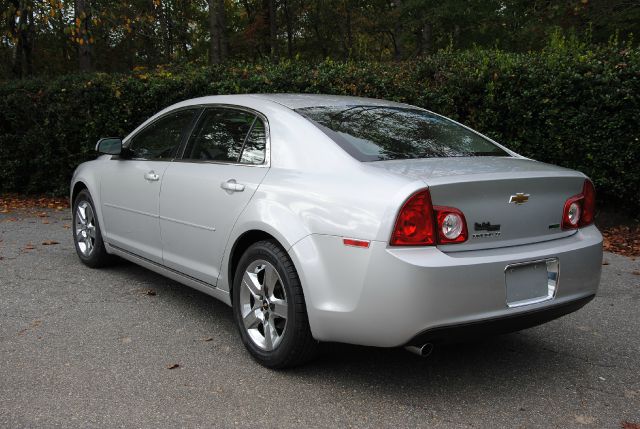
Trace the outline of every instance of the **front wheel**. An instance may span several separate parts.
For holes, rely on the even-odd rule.
[[[249,247],[240,260],[235,275],[233,289],[233,305],[234,317],[244,344],[253,357],[264,366],[277,369],[296,366],[306,362],[314,357],[318,348],[318,342],[313,339],[309,325],[304,297],[300,281],[292,261],[284,250],[275,241],[265,240],[256,243]]]
[[[107,265],[112,262],[113,257],[107,253],[103,241],[100,227],[93,202],[89,192],[85,189],[80,192],[74,200],[73,209],[73,235],[76,251],[79,258],[84,264],[92,268],[97,268]]]

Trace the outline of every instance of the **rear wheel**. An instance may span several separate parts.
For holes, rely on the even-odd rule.
[[[299,365],[313,358],[317,352],[318,344],[311,335],[302,288],[295,267],[286,252],[275,241],[265,240],[256,243],[249,247],[240,260],[235,275],[233,290],[233,305],[234,317],[243,342],[253,357],[262,365],[272,368],[284,368]]]
[[[93,202],[89,192],[85,189],[78,194],[74,202],[73,209],[73,232],[74,242],[77,254],[81,261],[86,265],[93,268],[97,268],[107,265],[112,262],[113,257],[107,253],[103,241],[100,227]]]

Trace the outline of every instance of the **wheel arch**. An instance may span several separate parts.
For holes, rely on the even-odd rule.
[[[238,264],[243,255],[249,247],[255,243],[265,240],[271,240],[275,242],[287,252],[290,246],[285,245],[276,235],[264,230],[268,228],[254,228],[241,233],[235,240],[229,252],[226,268],[228,289],[230,298],[232,297],[232,293],[233,285]]]
[[[70,202],[71,207],[73,207],[73,205],[78,194],[83,190],[88,190],[88,187],[83,181],[79,180],[73,185]]]

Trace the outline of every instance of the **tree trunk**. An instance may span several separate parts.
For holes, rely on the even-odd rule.
[[[16,40],[13,61],[12,72],[15,78],[22,78],[23,72],[22,62],[23,60],[23,41],[20,28],[24,15],[22,15],[22,10],[18,7],[21,7],[18,0],[12,2],[17,11],[20,11],[19,25],[16,25],[15,19],[9,19],[10,24],[11,32]]]
[[[270,54],[272,58],[277,57],[277,36],[276,13],[276,7],[275,0],[268,0],[268,10],[270,42]]]
[[[10,19],[9,31],[12,34],[16,41],[12,69],[14,77],[19,78],[33,74],[32,60],[33,40],[33,6],[28,2],[22,2],[18,0],[11,1],[11,3],[19,15],[18,22],[14,19]]]
[[[221,62],[223,62],[227,59],[228,55],[228,42],[226,26],[226,16],[225,5],[224,0],[218,0],[218,28],[219,34],[220,56]]]
[[[287,40],[287,50],[288,58],[292,59],[293,55],[293,32],[292,28],[291,15],[289,7],[289,0],[284,0],[284,8],[286,24]]]
[[[173,56],[173,51],[174,41],[173,43],[174,25],[171,13],[171,11],[166,1],[165,2],[161,1],[156,8],[156,18],[159,22],[160,26],[160,47],[162,51],[162,56],[164,59],[164,63],[171,63]]]
[[[224,0],[208,0],[209,8],[209,20],[211,40],[210,43],[210,64],[219,64],[225,61],[228,56],[228,42],[226,32],[226,16]]]
[[[394,59],[397,61],[401,60],[402,54],[401,37],[401,33],[404,27],[401,19],[399,19],[401,15],[400,13],[402,6],[402,0],[395,0],[395,5],[398,10],[398,18],[392,32],[391,36],[393,44],[394,52]]]
[[[313,19],[313,27],[317,42],[317,44],[321,49],[323,59],[328,57],[329,52],[324,39],[323,34],[320,29],[320,19],[321,19],[320,15],[323,5],[321,0],[317,0],[315,7],[315,19]]]
[[[217,0],[208,0],[209,8],[209,16],[210,38],[210,64],[221,64],[220,39],[220,34],[218,26],[219,24],[218,13]]]
[[[90,19],[90,8],[87,8],[88,1],[82,0],[75,0],[74,7],[76,22],[80,21],[77,37],[83,42],[78,42],[78,52],[79,70],[82,72],[86,72],[91,71],[92,67],[91,48],[89,41]]]
[[[433,34],[432,24],[425,22],[422,29],[421,39],[422,43],[421,44],[422,49],[420,53],[421,55],[425,54],[428,55],[432,52],[433,48],[432,43],[432,32]]]
[[[348,2],[346,5],[346,14],[347,36],[348,58],[351,59],[353,54],[353,39],[352,22],[352,18],[350,5]]]
[[[33,6],[31,6],[25,11],[27,14],[27,27],[24,31],[24,40],[23,51],[25,62],[25,70],[27,77],[33,74],[32,56],[33,46],[34,19]]]

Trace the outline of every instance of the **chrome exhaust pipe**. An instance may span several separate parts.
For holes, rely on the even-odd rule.
[[[433,349],[433,344],[429,343],[425,343],[424,345],[420,346],[406,346],[405,349],[410,352],[415,354],[421,357],[426,357],[430,355],[432,353]]]

